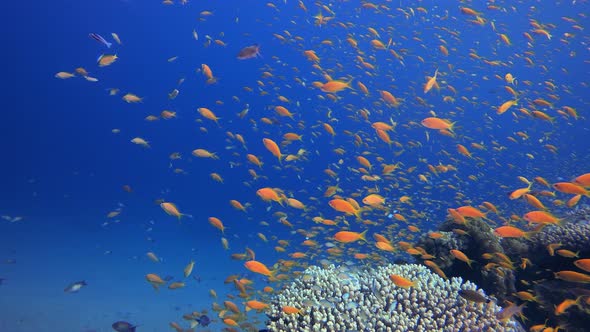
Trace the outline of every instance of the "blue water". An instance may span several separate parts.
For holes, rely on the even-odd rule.
[[[524,186],[516,177],[543,177],[550,182],[567,181],[589,171],[588,73],[587,3],[566,1],[525,3],[499,2],[499,10],[486,10],[482,4],[432,1],[384,3],[380,10],[362,9],[356,1],[321,2],[337,14],[327,25],[315,26],[314,17],[320,10],[314,2],[306,1],[307,13],[294,1],[195,1],[167,6],[157,1],[53,1],[6,2],[2,6],[3,73],[1,134],[0,215],[24,217],[20,222],[0,221],[0,278],[6,279],[0,287],[0,331],[111,331],[111,323],[123,319],[141,325],[141,331],[166,331],[170,321],[181,322],[183,313],[207,309],[212,318],[211,304],[237,294],[232,284],[222,284],[227,275],[236,274],[255,280],[254,289],[261,290],[268,282],[245,269],[242,261],[230,260],[229,253],[243,253],[246,246],[256,251],[256,258],[269,266],[297,251],[319,254],[310,263],[326,257],[325,248],[305,248],[300,230],[312,231],[313,217],[340,218],[322,195],[327,186],[339,184],[343,197],[364,196],[376,186],[392,207],[425,232],[444,219],[447,208],[493,202],[506,217],[531,210],[524,202],[509,201],[507,193]],[[148,272],[182,279],[182,269],[191,260],[196,260],[195,271],[202,281],[189,279],[184,289],[154,291],[144,278]],[[286,132],[302,133],[304,139],[282,147],[283,154],[296,154],[300,148],[308,151],[304,160],[280,163],[262,146],[263,137],[280,142]],[[308,205],[305,212],[260,201],[255,191],[264,186],[277,187]],[[380,175],[381,163],[402,163],[400,170],[378,182],[365,182],[349,168],[359,168],[356,157],[364,152],[373,165],[372,174]],[[431,112],[456,123],[454,139],[419,125]],[[311,83],[327,81],[324,74],[353,83],[333,101]],[[494,108],[513,98],[505,89],[504,74],[512,73],[518,80],[519,105],[498,116]],[[398,123],[391,139],[402,147],[390,147],[378,139],[370,123],[391,121]],[[519,113],[538,97],[552,102],[554,107],[536,107],[555,119],[552,123]],[[392,49],[403,56],[403,64],[387,51],[371,48],[369,26],[377,29],[384,44],[392,37]],[[53,77],[59,71],[71,72],[81,66],[100,81],[91,83],[78,76],[64,81]],[[428,177],[429,183],[419,182],[418,175],[428,173],[427,165],[454,165],[458,170]],[[155,200],[174,202],[182,212],[193,216],[179,220],[165,214]],[[260,44],[262,57],[241,61],[235,58],[241,47]],[[113,42],[110,32],[116,32],[123,42],[110,50],[87,36],[96,32]],[[458,9],[464,5],[483,12],[484,26],[473,24]],[[400,108],[387,107],[378,95],[384,89],[402,99]],[[166,109],[178,112],[175,119],[150,122],[143,119]],[[109,67],[98,68],[97,57],[110,51],[120,58]],[[438,67],[440,90],[422,91],[427,76],[432,76]],[[552,40],[532,33],[530,19],[541,23],[553,35]],[[198,147],[217,153],[219,160],[194,158],[190,152]],[[197,114],[197,107],[208,107],[220,118],[219,126]],[[321,228],[315,240],[324,245],[340,227]],[[89,285],[76,294],[63,293],[66,285],[84,279]],[[209,65],[219,82],[209,85],[200,71],[201,64]],[[223,235],[206,221],[211,215],[220,218],[228,229]],[[302,55],[304,50],[316,50],[323,73]],[[144,98],[141,104],[127,104],[120,98],[129,91]],[[365,218],[391,223],[383,210],[364,214]],[[293,119],[277,116],[273,109],[281,104],[295,114]],[[229,199],[251,204],[246,214],[230,207]],[[285,211],[294,229],[280,224],[273,212]],[[557,113],[564,105],[577,109],[578,120]],[[285,254],[274,250],[279,238],[291,241]],[[134,136],[148,140],[152,148],[146,149],[129,142]],[[264,162],[262,170],[246,161],[249,152]],[[469,147],[473,160],[457,153],[457,143]],[[557,214],[567,210],[545,198],[544,203]],[[338,133],[333,139],[321,126],[328,121]],[[226,134],[242,134],[248,149]],[[249,312],[250,320],[263,329],[263,319]],[[154,251],[163,261],[154,264],[145,255]],[[358,41],[361,54],[347,43],[349,35]],[[367,227],[347,217],[354,232]],[[226,44],[205,46],[207,35]],[[338,172],[338,181],[324,174],[326,167]],[[357,56],[376,66],[374,70],[363,68]],[[356,82],[366,84],[371,94],[363,96]],[[513,45],[504,45],[498,33],[508,34]],[[208,174],[218,172],[225,183],[214,182]],[[413,205],[398,203],[403,194],[411,197]],[[384,225],[370,226],[369,233],[384,232]],[[346,130],[364,139],[360,148]],[[106,215],[120,207],[122,214],[109,220]],[[167,94],[177,87],[181,94],[171,101]],[[370,112],[368,123],[357,112],[364,108]],[[252,180],[248,168],[267,178]],[[213,331],[223,328],[220,318],[214,318]],[[231,250],[222,249],[221,236],[228,239]],[[445,42],[450,56],[442,55],[438,47]],[[278,121],[273,126],[261,122],[262,116]],[[181,152],[182,159],[170,161],[171,152]],[[109,97],[108,88],[119,88],[121,93]],[[250,112],[242,119],[236,115],[247,107]],[[470,143],[481,143],[486,150],[473,149]],[[209,289],[217,290],[218,300],[209,297]],[[332,151],[338,147],[347,151],[341,157]],[[394,242],[413,238],[404,232]],[[557,153],[549,152],[545,144],[557,146]],[[270,242],[262,242],[256,234],[264,233]],[[529,45],[524,32],[530,32],[534,39]],[[131,185],[132,193],[122,191],[122,185]],[[517,137],[518,131],[528,134],[528,140]],[[455,103],[443,102],[443,96],[451,96]],[[567,200],[570,196],[557,193],[557,199]],[[199,33],[199,41],[193,39],[192,29]],[[401,223],[391,236],[408,225]],[[562,17],[573,18],[577,23],[566,22]],[[489,66],[483,60],[502,62]],[[365,245],[362,252],[377,250]],[[280,94],[291,102],[279,102]],[[213,16],[199,15],[207,9]],[[337,262],[352,258],[329,258]]]

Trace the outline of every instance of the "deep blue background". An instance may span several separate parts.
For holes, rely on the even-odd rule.
[[[326,187],[337,183],[322,172],[342,158],[344,162],[337,171],[344,196],[366,193],[374,184],[361,182],[347,167],[357,168],[356,156],[369,151],[368,159],[380,170],[379,155],[388,163],[403,162],[402,170],[417,166],[415,173],[395,173],[394,179],[379,183],[382,194],[408,217],[412,208],[426,216],[410,220],[424,229],[433,228],[450,207],[489,201],[499,206],[506,217],[527,211],[525,203],[508,201],[505,194],[524,185],[515,178],[542,176],[555,183],[588,172],[590,145],[588,119],[588,36],[560,18],[573,17],[586,28],[588,4],[552,3],[506,4],[506,11],[484,11],[487,22],[494,21],[498,32],[510,35],[513,46],[503,45],[488,23],[484,28],[467,22],[470,18],[458,13],[459,3],[419,2],[429,13],[408,18],[394,8],[389,16],[359,9],[355,1],[333,3],[337,23],[353,23],[346,29],[332,25],[314,27],[313,20],[319,9],[310,2],[306,13],[297,8],[297,2],[276,3],[278,11],[259,1],[194,1],[186,6],[165,6],[157,1],[54,1],[5,2],[1,5],[2,73],[0,132],[0,215],[24,216],[23,223],[0,222],[0,259],[17,258],[18,265],[0,267],[0,277],[6,276],[14,286],[12,296],[19,297],[40,272],[55,271],[45,282],[34,287],[60,297],[64,286],[77,279],[90,279],[98,295],[114,281],[137,286],[136,298],[124,299],[130,305],[154,295],[142,278],[154,268],[144,255],[151,249],[167,259],[168,265],[157,273],[178,275],[190,259],[201,259],[207,268],[197,269],[206,281],[220,281],[226,274],[247,272],[239,262],[229,262],[219,243],[220,234],[205,219],[215,215],[225,221],[232,252],[243,252],[245,245],[255,249],[259,259],[270,264],[287,255],[274,253],[275,239],[290,239],[294,245],[288,253],[307,248],[296,247],[304,238],[293,231],[312,228],[309,218],[319,214],[331,219],[338,216],[321,196]],[[543,110],[556,118],[554,124],[522,116],[515,118],[510,111],[498,117],[494,109],[510,98],[501,79],[508,71],[517,77],[522,98],[518,107],[528,107],[531,100],[553,94],[560,96],[553,109]],[[277,169],[278,163],[260,143],[265,136],[279,142],[285,132],[302,132],[304,140],[283,148],[284,153],[295,154],[300,147],[308,150],[308,161]],[[311,87],[313,81],[326,81],[322,74],[366,84],[372,93],[367,98],[352,90],[341,92],[337,102],[326,100],[321,90]],[[395,120],[399,126],[392,138],[403,145],[405,152],[398,157],[374,135],[369,123],[357,120],[360,108],[369,109],[371,122]],[[262,186],[278,187],[311,207],[307,214],[262,203],[254,192]],[[432,110],[440,117],[457,121],[455,140],[430,131],[430,141],[418,124]],[[106,49],[87,35],[98,32],[110,40],[110,32],[118,33],[124,45],[112,47],[120,59],[110,67],[99,68],[95,61]],[[393,37],[393,49],[404,55],[404,65],[386,52],[370,49],[368,26],[378,29],[384,42]],[[530,18],[544,24],[555,24],[552,41],[537,35],[531,47],[522,33],[531,30]],[[426,164],[454,164],[459,171],[430,177],[430,184],[419,183],[417,177],[427,172]],[[183,212],[194,216],[179,223],[162,212],[155,199],[174,201]],[[79,77],[61,81],[53,76],[60,71],[71,71],[82,66],[100,81],[92,84]],[[273,110],[279,95],[287,97],[296,120],[278,119]],[[259,43],[263,57],[241,62],[234,57],[242,47]],[[344,40],[352,36],[359,42],[364,60],[378,66],[370,77],[357,60],[358,53]],[[387,90],[404,101],[398,110],[379,103],[379,90]],[[441,90],[423,94],[422,83],[439,67]],[[481,151],[470,148],[477,160],[470,160],[456,153],[456,144],[468,145],[481,142],[488,149]],[[220,155],[220,160],[201,160],[189,156],[195,148],[205,148]],[[146,115],[158,115],[164,108],[178,112],[178,119],[146,122]],[[198,107],[209,107],[221,118],[219,127],[196,113]],[[565,104],[577,109],[580,119],[564,119],[555,112]],[[324,72],[314,69],[301,52],[315,49]],[[208,86],[199,69],[206,62],[220,81]],[[254,204],[247,214],[229,208],[230,198]],[[286,210],[295,229],[284,228],[271,214]],[[107,213],[119,207],[122,203],[121,223],[104,225]],[[141,104],[126,104],[120,97],[129,91],[145,98]],[[252,153],[264,160],[263,170],[247,163],[245,153]],[[248,150],[227,136],[226,130],[244,135]],[[454,104],[441,102],[444,95],[452,95],[445,86],[451,85],[458,90]],[[144,149],[129,142],[136,135],[150,141],[151,149]],[[356,148],[344,129],[360,135],[366,145]],[[485,59],[503,61],[501,66],[491,66],[468,56],[473,52]],[[206,35],[222,40],[228,45],[203,47]],[[531,137],[516,144],[506,139],[521,130]],[[337,137],[329,138],[320,125],[329,121],[336,129]],[[208,306],[207,287],[199,285],[201,308]],[[413,206],[407,208],[396,201],[402,195],[412,196]],[[226,182],[221,186],[208,177],[211,172],[220,172]],[[249,167],[269,179],[250,181]],[[437,49],[444,39],[450,56],[444,58]],[[260,117],[276,118],[281,125],[261,124]],[[169,167],[171,152],[180,152],[183,158]],[[559,40],[566,31],[577,35],[567,44]],[[274,240],[266,245],[256,237],[259,231]],[[166,94],[178,87],[180,95],[170,102]],[[527,66],[523,58],[528,50],[536,66]],[[250,112],[244,120],[235,115],[249,105]],[[213,11],[213,16],[198,20],[203,9]],[[109,97],[107,88],[120,88],[120,95]],[[340,146],[348,152],[341,158],[332,152]],[[558,146],[558,154],[549,153],[544,144]],[[181,315],[170,311],[161,324]],[[544,81],[552,81],[558,88],[550,91]],[[120,189],[126,183],[134,189],[131,194]],[[275,75],[270,79],[261,78],[263,70]],[[171,307],[179,298],[170,297],[165,303]],[[185,175],[172,173],[174,167],[183,168]],[[198,30],[200,41],[193,40],[192,29]],[[325,242],[332,230],[317,238]],[[493,150],[494,141],[506,151]],[[328,38],[335,46],[320,45]],[[269,221],[270,227],[260,226],[259,221]],[[287,37],[284,43],[273,34]],[[418,96],[430,105],[421,106]],[[327,118],[328,110],[337,121]],[[166,60],[177,55],[175,63]]]

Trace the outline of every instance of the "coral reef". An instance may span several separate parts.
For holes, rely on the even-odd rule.
[[[577,221],[575,222],[566,222],[563,226],[547,226],[540,232],[531,237],[531,245],[530,250],[534,251],[541,250],[546,251],[547,245],[554,243],[561,243],[562,247],[575,252],[580,251],[589,250],[590,246],[589,242],[590,236],[590,222]]]
[[[524,280],[536,280],[533,289],[537,299],[537,306],[531,306],[528,310],[529,315],[546,317],[559,326],[566,327],[568,331],[587,331],[588,322],[590,318],[590,305],[580,300],[579,305],[571,307],[566,314],[555,315],[555,306],[567,299],[575,299],[582,295],[590,297],[590,286],[586,284],[574,283],[554,278],[554,272],[565,270],[574,270],[584,273],[572,264],[576,257],[562,257],[557,251],[561,249],[565,249],[575,253],[582,258],[590,257],[590,206],[584,205],[566,213],[561,226],[555,225],[546,226],[539,232],[533,235],[529,240],[521,239],[513,239],[503,242],[503,246],[511,253],[509,257],[516,257],[516,255],[531,257],[533,267],[518,272],[518,278]],[[554,252],[552,256],[548,249],[549,244],[554,245]]]
[[[589,284],[574,283],[554,278],[554,272],[569,270],[581,271],[573,265],[574,259],[590,257],[590,205],[581,205],[575,209],[565,212],[560,225],[549,225],[534,233],[528,238],[501,238],[496,236],[488,222],[481,219],[469,219],[465,225],[458,225],[449,219],[438,227],[444,237],[435,239],[424,236],[415,245],[424,249],[427,253],[436,257],[433,261],[450,277],[459,276],[475,283],[487,293],[497,297],[500,304],[507,300],[512,302],[524,300],[517,297],[517,292],[526,292],[535,295],[535,300],[527,305],[524,311],[525,316],[549,318],[550,324],[566,327],[568,331],[587,331],[587,323],[590,312],[590,302],[585,301],[590,295],[590,288]],[[556,315],[555,307],[567,299],[573,300],[581,297],[583,299],[570,308],[566,314]],[[476,262],[472,264],[473,269],[469,268],[465,263],[455,259],[450,253],[451,248],[460,250]],[[574,253],[575,257],[565,257],[559,254],[560,248]],[[551,243],[552,250],[547,249]]]
[[[476,290],[476,285],[470,282],[463,283],[461,278],[446,280],[431,272],[425,266],[409,264],[380,266],[376,269],[351,271],[343,267],[337,268],[332,265],[326,268],[310,267],[297,279],[277,295],[273,301],[271,309],[266,314],[270,317],[266,327],[271,331],[444,331],[520,331],[520,324],[512,320],[503,323],[497,319],[496,314],[501,309],[495,302],[479,303],[469,301],[458,295],[459,290]],[[389,279],[392,274],[402,276],[415,284],[406,288],[397,286]],[[285,310],[285,306],[289,306],[292,310]],[[486,296],[480,289],[479,295]]]
[[[450,219],[444,222],[439,228],[445,236],[439,239],[432,239],[425,234],[415,246],[423,248],[428,253],[436,257],[433,261],[450,277],[459,276],[475,282],[489,294],[494,295],[501,302],[515,292],[515,278],[512,270],[501,265],[497,257],[491,263],[496,264],[492,267],[486,267],[484,262],[481,258],[483,254],[498,253],[505,254],[499,238],[493,232],[488,223],[480,219],[467,218],[467,223],[460,225],[455,223]],[[451,249],[459,250],[478,263],[470,267],[466,264],[455,259],[450,253]],[[461,230],[467,235],[458,235],[452,230]]]

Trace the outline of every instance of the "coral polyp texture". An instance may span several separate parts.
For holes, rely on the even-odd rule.
[[[590,229],[590,217],[586,220],[573,220],[561,226],[547,226],[540,232],[532,237],[531,240],[534,245],[533,251],[536,250],[546,250],[547,245],[554,243],[561,243],[561,247],[566,248],[572,251],[588,251],[589,247]]]
[[[460,290],[477,290],[477,286],[469,282],[463,282],[461,278],[443,279],[422,265],[407,264],[382,266],[374,269],[351,271],[342,267],[338,268],[332,265],[326,268],[310,267],[298,278],[275,297],[271,309],[267,312],[269,319],[267,326],[270,331],[425,331],[520,331],[520,325],[511,319],[504,322],[497,319],[496,315],[501,309],[494,301],[480,302],[468,301],[459,295]],[[390,275],[396,275],[413,282],[413,286],[405,287],[398,286],[390,279]],[[296,308],[300,311],[284,310],[285,306]],[[485,296],[482,290],[478,290],[480,295]]]

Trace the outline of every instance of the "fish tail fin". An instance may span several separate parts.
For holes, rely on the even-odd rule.
[[[454,131],[454,127],[457,121],[453,122],[451,122],[451,123],[448,130],[452,133],[454,134],[455,133]]]
[[[361,219],[362,219],[361,214],[363,211],[363,209],[358,209],[354,211],[353,214],[354,214],[356,218]]]
[[[545,225],[541,226],[543,227],[537,227],[527,232],[525,232],[525,236],[524,234],[525,239],[530,240],[532,236],[533,236],[541,232],[543,229]]]
[[[278,271],[278,269],[272,269],[274,270],[270,270],[270,274],[268,276],[268,281],[272,282],[274,281],[278,281],[278,278],[277,280],[276,275]]]
[[[368,229],[364,231],[360,234],[359,238],[365,242],[367,242],[366,238],[366,234],[368,230]]]
[[[526,240],[530,240],[532,236],[538,233],[538,231],[533,231],[535,230],[527,232],[524,233],[524,237]]]
[[[526,305],[527,304],[526,302],[518,306],[519,310],[517,314],[523,322],[530,320],[523,314],[522,310]]]

